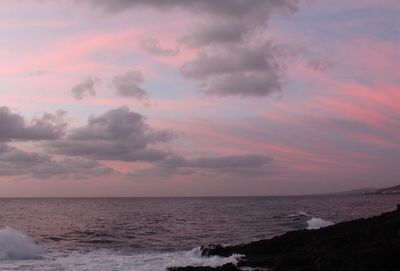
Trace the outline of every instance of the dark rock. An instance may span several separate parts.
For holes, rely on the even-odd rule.
[[[262,240],[250,243],[231,246],[212,245],[202,247],[202,256],[221,256],[226,257],[235,254],[245,255],[239,261],[237,267],[231,264],[215,268],[207,267],[189,267],[169,269],[179,271],[208,271],[217,270],[221,271],[240,270],[245,267],[251,267],[255,270],[259,269],[277,271],[374,271],[378,270],[393,271],[400,271],[400,209],[375,217],[345,222],[317,230],[304,230],[289,232],[283,235],[266,240]]]
[[[230,251],[227,251],[226,248],[219,244],[215,245],[216,244],[212,244],[205,246],[201,246],[201,255],[204,256],[209,256],[216,255],[226,257],[232,256],[230,255],[234,254]]]

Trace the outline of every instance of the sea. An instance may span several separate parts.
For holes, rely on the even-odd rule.
[[[200,245],[213,244],[238,244],[272,237],[290,231],[302,229],[314,229],[353,219],[377,215],[383,212],[394,210],[400,201],[400,195],[328,195],[324,196],[256,197],[146,198],[30,198],[0,199],[0,270],[53,271],[120,271],[163,271],[172,266],[217,266],[231,262],[236,264],[240,255],[234,255],[230,257],[201,257]]]

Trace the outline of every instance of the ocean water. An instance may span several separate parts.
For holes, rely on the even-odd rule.
[[[58,199],[0,199],[0,270],[59,271],[65,270],[106,271],[117,270],[158,271],[165,270],[169,266],[203,265],[216,266],[231,262],[235,263],[241,255],[235,255],[229,258],[215,257],[200,257],[199,246],[213,243],[234,244],[267,238],[297,229],[315,229],[343,221],[375,215],[395,209],[400,200],[400,195],[359,195],[357,196],[315,196],[279,197],[181,198],[80,198]]]

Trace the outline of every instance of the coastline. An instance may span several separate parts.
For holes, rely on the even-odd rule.
[[[217,267],[209,267],[205,266],[199,267],[192,266],[180,267],[168,267],[169,271],[227,271],[250,270],[309,271],[313,270],[318,271],[339,271],[360,270],[367,271],[384,270],[388,271],[400,270],[400,206],[398,205],[396,210],[372,217],[359,219],[340,223],[319,229],[293,231],[272,238],[249,243],[230,246],[210,245],[202,247],[202,257],[215,256],[228,257],[234,255],[242,255],[238,261],[237,265],[227,264]]]

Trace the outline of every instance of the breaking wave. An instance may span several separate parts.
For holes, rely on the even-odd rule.
[[[109,250],[100,250],[88,252],[83,252],[75,251],[68,254],[54,252],[49,254],[40,260],[19,262],[21,261],[8,261],[1,266],[13,270],[20,270],[23,266],[23,270],[38,271],[54,271],[65,270],[88,271],[107,271],[111,270],[126,271],[166,271],[167,267],[180,266],[209,266],[214,267],[230,263],[237,264],[241,256],[235,255],[228,257],[211,256],[202,258],[200,248],[196,248],[192,250],[187,251],[164,253],[145,253],[124,255],[113,252]]]
[[[329,220],[325,220],[319,217],[315,217],[303,211],[299,211],[296,213],[292,213],[287,216],[293,219],[293,221],[301,221],[298,225],[300,229],[304,229],[304,228],[309,230],[313,229],[317,229],[329,226],[335,224]]]
[[[316,217],[313,217],[307,221],[307,225],[306,229],[310,229],[309,230],[313,229],[317,229],[329,226],[334,224],[333,222]]]
[[[18,231],[8,227],[0,229],[0,261],[11,260],[21,260],[36,259],[40,259],[45,252],[44,248],[37,244],[28,236]]]

